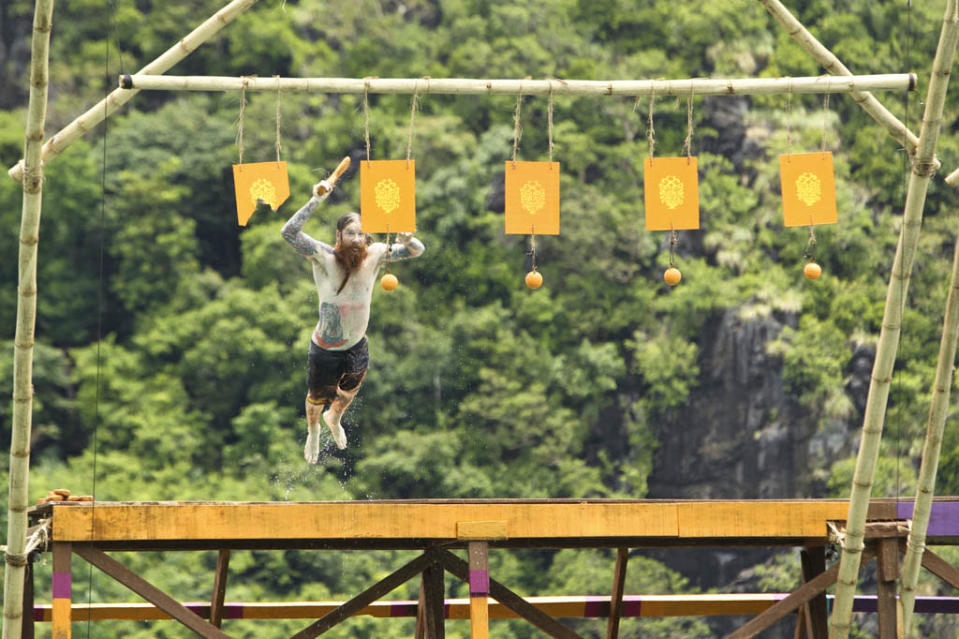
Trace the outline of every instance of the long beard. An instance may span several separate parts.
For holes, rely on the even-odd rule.
[[[336,293],[342,292],[353,271],[359,267],[367,257],[367,247],[364,243],[355,247],[338,245],[334,251],[334,256],[336,261],[345,271],[344,279]]]

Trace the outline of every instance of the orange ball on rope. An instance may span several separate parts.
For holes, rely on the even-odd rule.
[[[815,262],[810,262],[805,265],[804,270],[804,275],[807,280],[815,280],[819,278],[822,273],[822,267]]]
[[[385,273],[381,279],[380,284],[383,289],[387,291],[392,291],[396,289],[398,285],[398,280],[396,276],[390,273]]]
[[[671,266],[664,272],[663,277],[664,281],[670,286],[675,286],[681,281],[682,277],[680,270],[675,267]]]
[[[528,288],[533,289],[537,289],[542,286],[543,282],[543,276],[539,272],[534,270],[527,273],[525,277],[525,282]]]

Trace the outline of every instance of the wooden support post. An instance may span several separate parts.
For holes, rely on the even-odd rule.
[[[390,575],[375,584],[301,631],[293,635],[292,639],[311,639],[325,632],[358,611],[390,592],[416,575],[422,572],[436,561],[431,552],[428,551],[405,565]]]
[[[445,609],[445,595],[444,572],[442,567],[434,564],[424,570],[422,579],[425,608],[424,613],[425,621],[426,639],[445,639],[444,613]]]
[[[34,639],[34,609],[35,605],[34,588],[34,573],[33,564],[29,560],[25,567],[23,599],[23,610],[21,630],[21,639]]]
[[[828,639],[828,610],[826,594],[822,592],[811,599],[804,607],[804,617],[807,623],[807,636],[811,639]],[[826,571],[825,554],[825,548],[821,546],[804,548],[800,553],[803,583],[807,583]]]
[[[185,607],[177,601],[101,551],[91,547],[77,546],[73,549],[78,555],[134,592],[153,604],[202,637],[209,639],[230,639],[228,635]],[[53,639],[59,639],[55,634]]]
[[[808,606],[802,605],[797,617],[797,621],[794,633],[794,639],[803,639],[804,635],[808,639],[807,630],[809,626],[808,615]]]
[[[426,639],[426,599],[424,578],[421,578],[418,601],[416,619],[416,623],[414,637],[416,639]]]
[[[484,541],[472,541],[468,543],[470,604],[471,639],[489,639],[489,576],[488,543]]]
[[[809,581],[778,603],[772,606],[733,632],[726,635],[725,639],[745,639],[753,637],[768,628],[812,599],[836,582],[838,571],[838,564]]]
[[[53,559],[52,594],[52,639],[71,639],[72,581],[72,545],[68,543],[55,543],[52,550]]]
[[[495,580],[490,579],[490,595],[502,604],[522,617],[554,639],[583,639],[580,635],[575,632],[540,610]],[[469,564],[446,550],[437,550],[437,558],[444,568],[463,582],[469,583]]]
[[[897,583],[899,575],[899,555],[898,540],[894,538],[883,538],[874,543],[878,544],[877,563],[877,582],[879,633],[879,639],[896,639],[897,633]]]
[[[218,628],[222,626],[223,605],[224,605],[227,575],[230,557],[230,549],[220,549],[218,556],[211,603],[210,616],[210,623]]]
[[[606,639],[618,639],[619,631],[619,625],[622,612],[624,591],[628,559],[628,548],[619,548],[617,551],[617,559],[615,569],[614,578],[610,602],[610,611],[608,621]]]

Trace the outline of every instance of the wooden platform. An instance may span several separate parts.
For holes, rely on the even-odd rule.
[[[826,549],[843,531],[848,510],[847,500],[472,500],[296,502],[54,502],[30,509],[30,522],[50,532],[43,549],[53,553],[53,602],[48,611],[40,607],[41,618],[51,620],[54,639],[69,639],[70,623],[88,617],[150,619],[173,618],[205,638],[226,639],[221,623],[228,618],[299,618],[315,620],[293,637],[307,639],[321,635],[354,615],[397,616],[417,614],[418,637],[444,639],[443,619],[469,616],[473,639],[487,639],[489,618],[521,616],[554,639],[580,639],[555,617],[608,616],[607,637],[617,638],[619,619],[628,616],[748,614],[757,615],[730,635],[730,639],[749,638],[792,614],[807,637],[826,638],[827,590],[835,582],[838,566],[827,567]],[[417,549],[421,554],[346,602],[226,604],[230,552],[241,549]],[[684,595],[637,595],[624,592],[630,548],[749,547],[791,546],[801,548],[802,580],[790,594]],[[524,598],[490,576],[487,554],[490,548],[615,548],[617,555],[610,597]],[[211,604],[184,604],[125,567],[105,552],[158,550],[218,550]],[[874,499],[867,514],[865,557],[877,559],[880,581],[877,598],[856,604],[878,610],[881,639],[895,637],[898,559],[908,533],[911,501]],[[82,558],[148,601],[146,605],[103,604],[98,607],[77,606],[70,600],[73,556]],[[927,544],[959,544],[959,498],[937,498],[929,525]],[[922,566],[957,588],[959,572],[927,548]],[[416,576],[422,578],[419,602],[381,602],[385,595]],[[470,599],[460,602],[444,599],[446,574],[469,585]],[[928,602],[954,615],[956,601]],[[449,550],[466,548],[469,562]],[[34,609],[32,597],[24,608]]]

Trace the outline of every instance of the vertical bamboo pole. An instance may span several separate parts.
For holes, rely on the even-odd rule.
[[[954,59],[959,31],[959,13],[956,0],[947,0],[939,42],[933,64],[921,129],[909,181],[901,231],[888,288],[882,326],[867,399],[862,433],[850,498],[849,511],[830,625],[830,639],[845,639],[848,635],[863,546],[866,513],[871,493],[894,363],[900,335],[903,308],[918,242],[924,204],[929,181],[936,168],[935,151],[939,135],[949,76]]]
[[[41,153],[47,104],[50,31],[52,27],[53,0],[36,0],[33,25],[30,88],[25,138],[23,192],[19,252],[18,301],[15,341],[13,400],[14,404],[10,456],[7,549],[5,554],[3,639],[20,639],[22,629],[24,576],[27,559],[25,554],[27,522],[29,460],[33,402],[32,371],[37,292],[36,273],[43,176],[41,160]]]
[[[239,15],[258,1],[256,0],[233,0],[204,22],[160,56],[141,69],[138,73],[151,74],[163,74],[231,22]],[[42,161],[46,162],[51,160],[61,153],[80,137],[100,123],[136,95],[138,91],[116,89],[106,97],[53,136],[43,144]],[[16,181],[21,181],[24,173],[25,159],[9,169],[8,174]]]
[[[937,365],[936,373],[927,423],[927,431],[923,450],[911,527],[907,543],[901,580],[900,619],[906,636],[911,624],[919,572],[925,548],[926,536],[931,510],[945,422],[949,406],[950,389],[953,381],[953,370],[959,336],[959,295],[956,290],[959,285],[959,239],[957,239]]]
[[[788,10],[779,0],[759,0],[796,42],[819,62],[829,74],[841,76],[854,75],[834,54],[814,37]],[[868,91],[852,91],[851,95],[861,107],[905,147],[911,157],[916,152],[918,141],[915,135]]]

